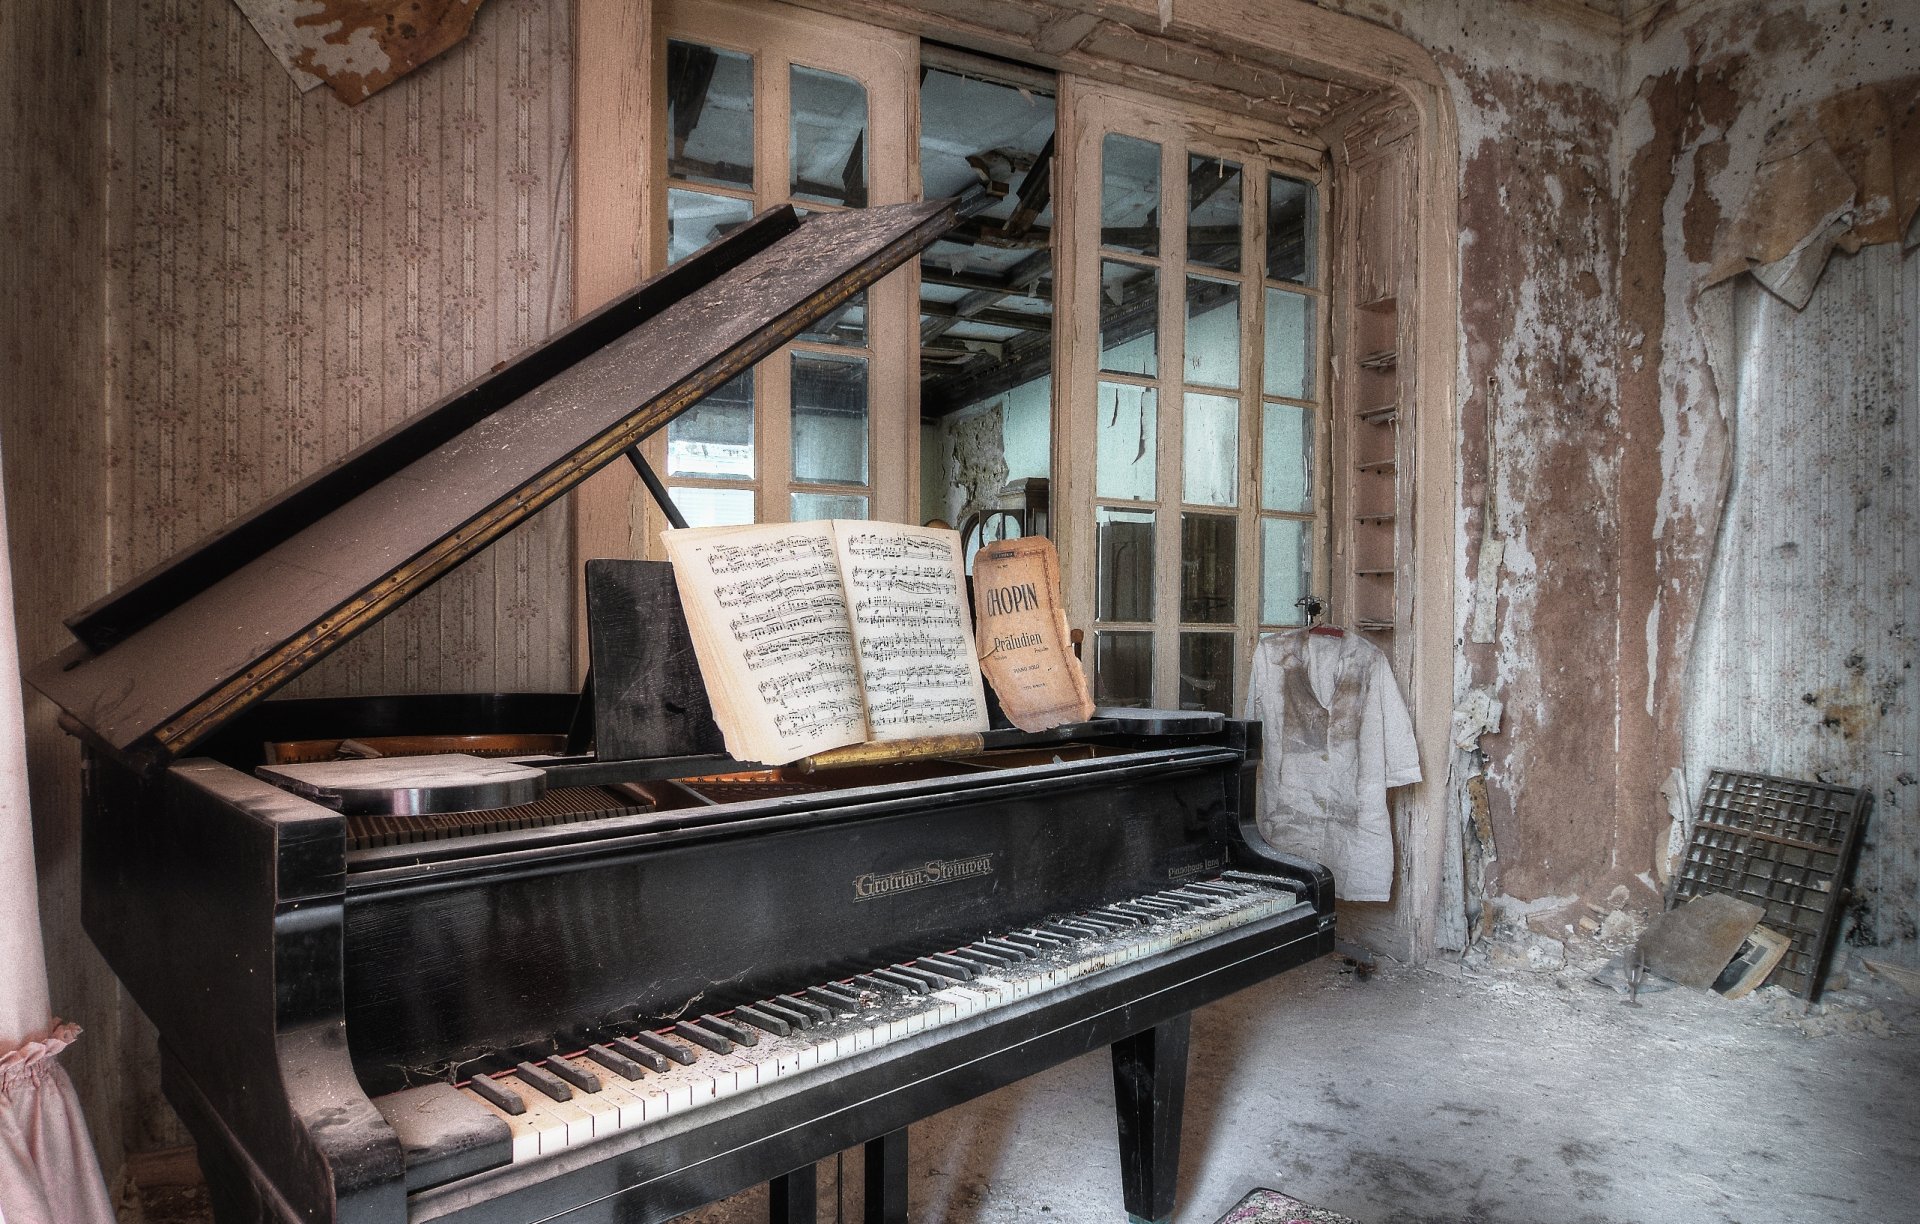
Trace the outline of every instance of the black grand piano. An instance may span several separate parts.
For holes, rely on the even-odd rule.
[[[765,1180],[776,1221],[812,1220],[814,1162],[864,1143],[869,1221],[905,1219],[907,1124],[1102,1045],[1112,1047],[1126,1211],[1142,1222],[1171,1217],[1190,1010],[1332,949],[1332,887],[1326,870],[1267,847],[1253,826],[1251,728],[1213,715],[1116,711],[1038,736],[996,729],[963,751],[830,769],[767,769],[719,756],[679,697],[649,753],[584,729],[575,694],[263,700],[295,675],[640,440],[915,253],[953,223],[951,206],[937,202],[810,217],[775,209],[68,621],[78,644],[32,674],[85,745],[84,919],[91,936],[160,1032],[164,1090],[193,1133],[222,1224],[244,1221],[661,1221]],[[443,762],[449,750],[484,763],[450,811],[432,782],[407,783],[408,760]],[[377,763],[369,786],[299,786],[294,764],[335,757]]]

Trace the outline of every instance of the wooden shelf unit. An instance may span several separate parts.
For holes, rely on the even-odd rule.
[[[1410,422],[1416,404],[1410,354],[1410,310],[1416,300],[1413,276],[1413,142],[1398,131],[1348,132],[1345,146],[1351,161],[1346,173],[1337,177],[1335,257],[1339,264],[1332,323],[1335,395],[1333,463],[1349,474],[1336,494],[1332,587],[1335,615],[1398,657],[1394,635],[1411,623],[1410,572],[1412,523]]]

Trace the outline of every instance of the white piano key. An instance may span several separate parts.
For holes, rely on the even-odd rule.
[[[603,1083],[599,1093],[576,1090],[571,1102],[557,1102],[510,1074],[497,1081],[527,1101],[527,1114],[512,1117],[469,1090],[468,1095],[506,1121],[511,1137],[515,1163],[649,1123],[733,1095],[759,1090],[775,1081],[1053,991],[1104,970],[1170,952],[1178,947],[1283,911],[1297,903],[1292,893],[1247,881],[1222,881],[1229,891],[1167,889],[1145,898],[1152,901],[1173,893],[1187,907],[1177,911],[1138,907],[1157,916],[1144,924],[1049,946],[1029,959],[1003,967],[979,967],[974,978],[920,995],[867,992],[859,1008],[836,1007],[834,1019],[783,1036],[765,1035],[758,1044],[720,1055],[702,1049],[692,1065],[669,1064],[669,1070],[634,1082],[596,1064],[589,1068]]]
[[[590,1117],[573,1106],[552,1099],[512,1074],[494,1076],[496,1082],[519,1095],[527,1106],[526,1118],[537,1134],[540,1155],[544,1155],[563,1150],[573,1141],[576,1132],[580,1143],[593,1137]]]
[[[524,1113],[517,1115],[509,1114],[470,1089],[463,1089],[461,1093],[480,1104],[502,1120],[508,1128],[511,1141],[511,1161],[518,1162],[537,1157],[540,1151],[539,1130],[535,1120]]]

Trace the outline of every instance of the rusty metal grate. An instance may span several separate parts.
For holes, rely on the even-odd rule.
[[[1791,937],[1791,946],[1771,978],[1811,1001],[1817,998],[1845,899],[1845,889],[1870,801],[1867,791],[1729,770],[1713,770],[1702,795],[1691,839],[1670,891],[1668,907],[1703,893],[1724,893],[1761,906],[1765,912],[1761,923]]]
[[[638,804],[617,791],[596,787],[564,787],[551,790],[537,802],[510,807],[462,813],[400,816],[358,815],[346,817],[348,851],[505,831],[554,826],[649,811],[650,805]]]

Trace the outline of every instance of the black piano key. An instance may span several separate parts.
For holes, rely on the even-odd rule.
[[[1220,899],[1219,895],[1208,892],[1189,885],[1175,891],[1175,895],[1185,899],[1189,899],[1200,905],[1216,905]]]
[[[845,1010],[858,1010],[862,1005],[862,1000],[857,992],[835,984],[825,984],[806,988],[806,992],[832,1010],[829,1016]]]
[[[667,1069],[667,1059],[660,1051],[648,1047],[632,1039],[622,1037],[611,1040],[608,1044],[613,1051],[630,1058],[643,1067],[657,1073],[664,1073]]]
[[[814,1001],[792,995],[782,995],[769,1002],[805,1017],[801,1027],[806,1028],[812,1023],[823,1023],[832,1019],[833,1014],[831,1010]]]
[[[1017,941],[1008,935],[997,935],[984,938],[977,945],[1004,952],[1021,960],[1032,959],[1065,946],[1069,942],[1047,934],[1035,928],[1029,928],[1019,933],[1030,937],[1025,941]]]
[[[1005,969],[1017,962],[1015,957],[989,949],[984,949],[977,946],[970,947],[956,950],[952,955],[962,958],[980,962],[990,969]]]
[[[872,976],[891,984],[905,988],[918,995],[930,994],[932,988],[926,982],[896,968],[887,968],[874,970]]]
[[[794,1026],[787,1021],[769,1011],[756,1007],[736,1007],[732,1014],[733,1018],[774,1036],[788,1036]]]
[[[1192,898],[1183,896],[1173,889],[1155,894],[1151,899],[1175,906],[1184,912],[1197,908],[1200,903]]]
[[[1128,913],[1115,907],[1104,907],[1089,913],[1089,917],[1116,924],[1124,928],[1133,928],[1144,924],[1144,919],[1136,915]]]
[[[1223,883],[1212,881],[1193,882],[1186,887],[1192,890],[1202,891],[1225,897],[1237,897],[1242,895],[1243,890],[1232,887]]]
[[[1012,957],[1017,966],[1020,961],[1028,961],[1059,946],[1052,940],[1036,940],[1032,937],[1025,940],[1015,940],[1006,936],[992,936],[983,940],[976,940],[973,946]]]
[[[1061,920],[1051,920],[1042,925],[1043,930],[1076,942],[1082,939],[1099,936],[1105,934],[1094,928],[1080,928],[1071,926]]]
[[[1071,926],[1090,927],[1096,931],[1108,934],[1117,934],[1127,929],[1131,924],[1123,923],[1110,919],[1104,919],[1091,914],[1082,914],[1068,920]]]
[[[1184,912],[1184,907],[1161,899],[1156,896],[1135,898],[1131,904],[1170,916],[1176,915]]]
[[[699,1024],[704,1028],[717,1033],[738,1045],[750,1047],[757,1045],[758,1039],[757,1035],[751,1028],[714,1015],[708,1014],[700,1017]]]
[[[468,1082],[468,1087],[484,1099],[509,1115],[518,1116],[526,1112],[526,1103],[516,1092],[495,1082],[489,1075],[475,1075]]]
[[[573,1087],[585,1092],[593,1093],[601,1091],[601,1082],[595,1074],[564,1058],[554,1057],[546,1061],[545,1068]]]
[[[646,1070],[640,1062],[603,1044],[595,1044],[588,1047],[586,1055],[595,1062],[613,1072],[631,1081],[641,1080]]]
[[[914,989],[904,984],[884,979],[872,974],[857,974],[851,980],[876,993],[899,996],[917,993]]]
[[[697,1057],[696,1052],[683,1045],[668,1041],[660,1035],[649,1031],[644,1031],[634,1035],[632,1039],[637,1044],[666,1057],[682,1065],[691,1065]]]
[[[565,1102],[572,1098],[572,1089],[556,1075],[529,1062],[522,1061],[516,1064],[515,1073],[520,1079],[556,1101]]]
[[[1022,940],[1022,946],[1036,946],[1043,951],[1071,946],[1076,940],[1046,929],[1043,923],[1005,936],[997,937],[1001,942],[1010,942],[1016,939]]]
[[[729,1038],[698,1023],[687,1021],[678,1021],[674,1026],[673,1031],[675,1035],[698,1044],[715,1053],[726,1054],[732,1052],[733,1044]]]
[[[936,971],[954,976],[963,981],[971,980],[974,975],[974,967],[952,955],[939,954],[921,958],[918,963],[928,966]]]
[[[913,965],[898,965],[893,967],[894,972],[916,979],[926,984],[928,988],[927,993],[945,988],[951,983],[949,978],[931,970]]]
[[[1113,908],[1119,910],[1136,915],[1145,923],[1154,923],[1163,920],[1166,915],[1161,911],[1127,902],[1115,903]]]

